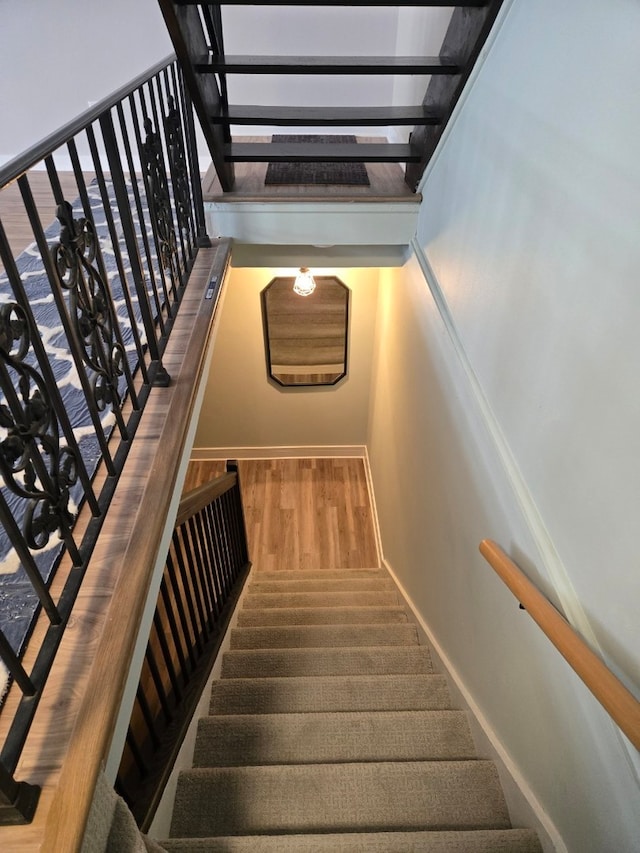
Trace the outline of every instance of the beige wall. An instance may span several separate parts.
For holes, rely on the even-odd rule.
[[[228,447],[277,447],[331,445],[365,445],[367,432],[373,339],[379,274],[377,269],[312,269],[316,274],[336,274],[351,289],[347,377],[336,386],[298,389],[280,389],[267,380],[260,293],[275,275],[293,275],[292,269],[241,268],[230,272],[207,389],[196,436],[195,448]]]

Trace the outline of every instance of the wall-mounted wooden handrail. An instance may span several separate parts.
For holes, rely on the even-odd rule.
[[[178,527],[233,487],[237,480],[237,475],[234,471],[222,475],[213,480],[193,489],[183,496],[180,502],[174,527]]]
[[[490,540],[483,540],[479,547],[481,553],[513,593],[525,609],[571,666],[635,747],[640,750],[640,703],[591,649],[559,612],[531,582],[508,556],[499,545]]]

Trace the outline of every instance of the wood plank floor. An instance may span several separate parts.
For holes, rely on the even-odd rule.
[[[363,460],[358,458],[314,458],[303,459],[239,460],[239,470],[251,560],[257,571],[290,570],[315,570],[345,568],[371,568],[379,565],[373,519]],[[194,488],[221,473],[224,464],[219,461],[195,461],[190,463],[185,488]]]

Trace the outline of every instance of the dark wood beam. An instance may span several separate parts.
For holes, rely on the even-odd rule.
[[[493,0],[482,8],[465,8],[461,3],[454,11],[439,56],[445,60],[458,62],[464,69],[459,77],[432,76],[423,103],[427,109],[440,109],[444,115],[444,121],[438,126],[417,126],[411,134],[411,145],[419,155],[419,162],[407,166],[405,179],[410,188],[415,190],[434,151],[494,23],[502,4],[502,0]]]
[[[442,121],[442,112],[422,106],[392,107],[320,107],[232,105],[226,109],[221,109],[210,118],[214,123],[244,125],[311,126],[383,126],[437,124]]]
[[[222,187],[225,191],[232,190],[234,183],[234,173],[233,166],[225,160],[223,153],[225,138],[224,129],[219,125],[212,125],[207,118],[224,105],[215,77],[210,74],[198,74],[193,67],[193,58],[205,54],[209,49],[203,30],[201,21],[196,5],[184,6],[170,0],[159,0],[159,4],[179,61],[215,167]]]
[[[380,75],[396,74],[447,75],[459,75],[464,68],[457,62],[443,57],[359,56],[272,56],[236,55],[217,56],[204,53],[193,59],[193,64],[197,72],[204,74],[293,74]]]
[[[409,145],[380,143],[271,143],[232,143],[225,147],[225,157],[231,162],[406,162],[419,161],[419,156]]]
[[[320,3],[316,0],[301,0],[301,2],[294,2],[294,0],[226,0],[219,5],[237,6],[250,5],[258,6],[281,5],[312,6],[320,5],[353,7],[386,6],[419,7],[480,7],[489,5],[490,0],[427,0],[427,2],[416,2],[416,0],[407,0],[391,3],[384,0],[373,0],[373,2],[364,2],[364,0],[357,0],[350,2],[342,2],[342,0],[324,0]],[[185,6],[198,4],[198,0],[177,0],[177,5]]]

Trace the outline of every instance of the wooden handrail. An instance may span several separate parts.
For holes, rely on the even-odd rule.
[[[77,853],[80,849],[99,771],[108,754],[128,676],[129,665],[133,654],[163,531],[176,483],[178,465],[168,465],[166,459],[180,460],[186,443],[190,418],[195,405],[197,388],[205,366],[206,343],[210,336],[217,300],[206,301],[204,295],[213,270],[222,282],[229,260],[229,241],[220,240],[217,249],[200,251],[187,288],[197,289],[193,308],[185,309],[188,299],[184,299],[170,343],[178,341],[182,369],[166,393],[171,398],[168,406],[159,405],[164,412],[164,425],[157,439],[158,452],[154,463],[146,473],[146,482],[98,646],[88,678],[57,788],[47,816],[43,850]]]
[[[237,473],[233,472],[224,474],[188,492],[180,501],[175,523],[175,527],[178,527],[211,503],[217,498],[232,488],[237,483]]]
[[[640,749],[640,703],[591,649],[567,621],[508,556],[501,547],[491,540],[483,540],[479,546],[480,552],[513,593],[525,609],[562,655],[609,714],[636,749]]]

